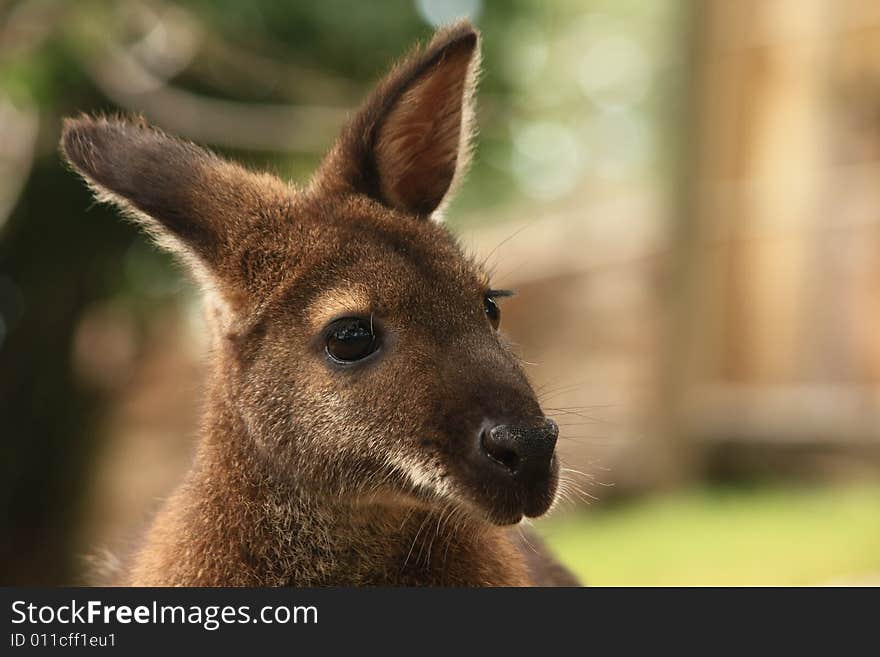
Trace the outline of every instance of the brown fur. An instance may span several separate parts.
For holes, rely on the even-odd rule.
[[[439,32],[425,49],[413,53],[389,74],[347,126],[308,187],[301,191],[268,175],[255,174],[138,121],[82,117],[66,121],[62,145],[66,157],[103,199],[115,202],[189,264],[204,289],[216,348],[199,448],[192,471],[164,507],[119,583],[142,585],[518,585],[574,582],[541,549],[528,546],[506,525],[519,519],[521,502],[488,485],[467,459],[470,441],[485,418],[539,418],[544,416],[515,357],[486,320],[483,302],[489,280],[435,218],[467,164],[473,88],[478,65],[478,35],[467,22]],[[336,317],[367,315],[386,338],[377,357],[353,367],[335,367],[323,353],[323,327]],[[529,505],[545,510],[555,494],[555,469],[549,484],[529,498]]]

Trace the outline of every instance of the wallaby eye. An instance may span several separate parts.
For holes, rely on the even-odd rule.
[[[493,329],[498,330],[500,323],[501,312],[496,299],[499,298],[514,296],[513,290],[500,290],[490,289],[484,295],[484,309],[488,319]]]
[[[492,296],[488,295],[484,297],[484,308],[490,323],[495,330],[499,329],[501,315],[499,306],[498,305]]]
[[[327,333],[326,352],[333,360],[343,363],[349,363],[361,360],[373,353],[378,348],[378,344],[372,323],[369,319],[357,318],[344,318],[335,321],[331,324]]]

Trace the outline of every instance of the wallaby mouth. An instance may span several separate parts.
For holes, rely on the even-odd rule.
[[[542,418],[535,422],[487,423],[480,432],[469,459],[466,475],[476,502],[494,524],[505,525],[518,523],[524,517],[538,517],[547,512],[554,501],[558,485],[559,465],[555,452],[558,430],[556,423],[548,418]]]

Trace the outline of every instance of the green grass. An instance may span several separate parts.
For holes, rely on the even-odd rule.
[[[876,582],[880,571],[880,484],[861,484],[842,487],[786,488],[771,487],[698,489],[596,508],[585,513],[564,515],[537,524],[538,529],[563,561],[590,585],[800,585],[857,582],[861,577]]]

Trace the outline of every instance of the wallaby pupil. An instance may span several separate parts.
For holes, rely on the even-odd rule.
[[[495,330],[499,329],[501,316],[500,308],[492,296],[485,296],[484,301],[485,311],[490,323]]]
[[[351,362],[364,359],[378,348],[377,340],[369,321],[359,318],[345,318],[331,324],[331,330],[327,338],[326,351],[335,360],[345,362]]]

